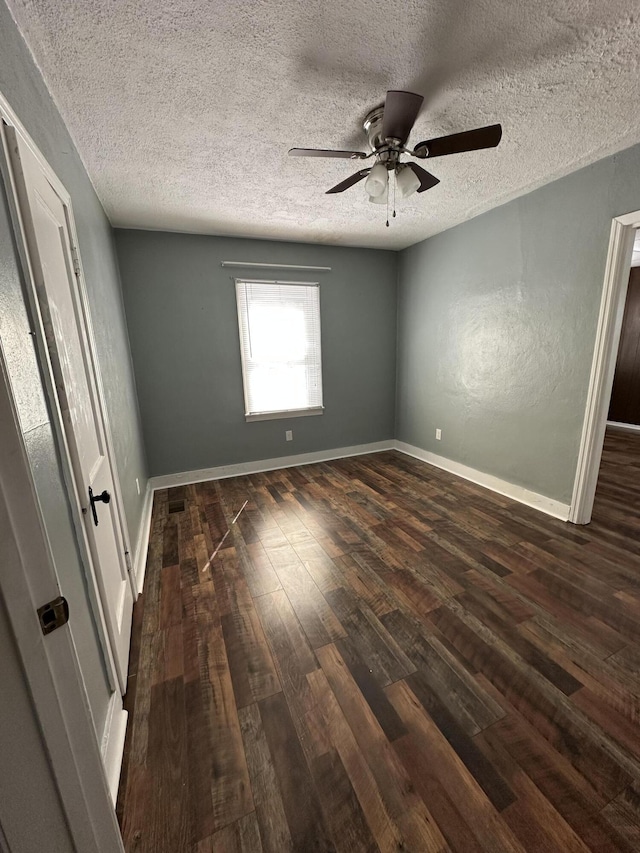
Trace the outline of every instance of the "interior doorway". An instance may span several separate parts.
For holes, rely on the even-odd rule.
[[[615,369],[602,456],[596,489],[592,520],[596,522],[604,521],[611,527],[636,537],[640,530],[640,231],[636,231]]]
[[[608,425],[618,427],[623,430],[640,432],[640,230],[636,235],[622,324],[608,416]]]
[[[569,521],[578,524],[586,524],[591,521],[608,425],[616,367],[618,360],[632,261],[634,257],[634,249],[640,250],[640,243],[636,244],[637,233],[640,228],[640,210],[613,219],[591,373]],[[604,461],[610,458],[608,445]],[[640,259],[640,254],[636,250],[635,257]]]

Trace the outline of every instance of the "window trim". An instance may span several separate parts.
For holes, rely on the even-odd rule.
[[[279,410],[260,412],[249,412],[245,364],[245,356],[241,330],[242,324],[242,319],[238,294],[238,288],[240,284],[264,284],[282,286],[295,286],[316,287],[318,291],[318,327],[320,335],[320,378],[323,402],[324,400],[324,392],[322,364],[322,335],[320,301],[320,282],[305,281],[258,279],[252,279],[244,277],[234,277],[234,284],[238,324],[239,346],[240,351],[245,415],[245,422],[250,422],[322,415],[324,411],[324,405],[290,410]]]
[[[324,406],[292,410],[279,410],[271,412],[267,412],[247,414],[245,412],[245,418],[246,422],[270,420],[321,415],[324,413]]]

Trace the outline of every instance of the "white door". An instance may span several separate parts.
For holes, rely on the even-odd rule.
[[[69,226],[70,208],[52,186],[37,158],[20,135],[16,134],[16,144],[12,153],[20,201],[20,206],[45,334],[75,482],[75,498],[82,508],[84,528],[121,690],[125,693],[133,603],[133,594],[125,556],[126,548],[106,442],[106,435],[88,339],[85,317],[76,278],[79,267],[75,262]],[[89,501],[93,491],[94,502]]]
[[[124,853],[101,754],[69,625],[43,636],[36,609],[61,593],[42,521],[11,384],[10,371],[0,339],[0,601],[0,668],[2,723],[0,730],[0,765],[3,769],[0,785],[0,839],[4,829],[6,851],[81,851],[85,853]]]

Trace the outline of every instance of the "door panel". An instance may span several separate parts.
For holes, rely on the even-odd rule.
[[[56,345],[56,354],[62,382],[58,390],[62,411],[68,417],[73,434],[82,471],[90,472],[99,466],[104,456],[104,449],[100,444],[99,432],[92,426],[97,416],[93,409],[88,370],[77,329],[78,321],[74,311],[72,295],[69,285],[74,276],[72,260],[68,255],[64,231],[54,217],[56,203],[60,201],[52,189],[47,200],[36,190],[34,194],[36,205],[34,223],[36,227],[51,328],[49,332]]]
[[[93,565],[93,570],[121,689],[125,692],[130,637],[133,596],[125,555],[126,548],[118,510],[114,478],[107,449],[104,425],[76,278],[68,221],[69,209],[50,183],[31,150],[17,137],[24,201],[21,205],[39,304],[74,476],[76,499],[82,508],[86,538]],[[95,524],[89,500],[89,487],[96,496],[106,490],[111,497],[110,503],[95,503],[98,525]]]

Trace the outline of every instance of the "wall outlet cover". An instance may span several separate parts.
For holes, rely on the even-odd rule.
[[[442,431],[440,428],[436,428],[436,438],[437,440],[441,440],[442,436]]]
[[[285,433],[286,442],[287,441],[292,441],[293,439],[293,431],[291,430],[287,430]]]

